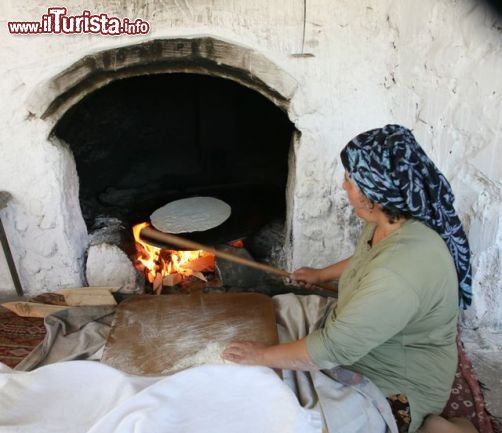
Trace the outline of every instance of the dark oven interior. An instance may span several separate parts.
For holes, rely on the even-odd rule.
[[[209,196],[221,199],[231,205],[232,213],[229,219],[219,227],[190,235],[196,241],[213,245],[251,236],[271,221],[284,221],[289,151],[294,128],[287,115],[261,94],[230,80],[206,75],[173,73],[169,74],[147,75],[117,80],[87,96],[66,112],[54,129],[55,136],[69,145],[74,156],[80,184],[80,204],[89,232],[97,230],[111,218],[120,220],[124,229],[122,246],[127,251],[132,241],[131,226],[147,220],[154,210],[173,200],[195,196]]]

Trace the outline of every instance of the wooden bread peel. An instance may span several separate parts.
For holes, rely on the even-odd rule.
[[[216,257],[259,270],[268,273],[274,274],[283,277],[289,278],[292,275],[288,272],[279,268],[274,267],[270,265],[257,262],[226,252],[217,250],[212,247],[188,240],[180,236],[167,233],[161,232],[151,227],[146,227],[141,230],[141,237],[145,242],[154,241],[165,243],[187,250],[202,250],[214,254]],[[337,292],[338,290],[335,286],[325,283],[316,284],[316,286],[326,290]]]

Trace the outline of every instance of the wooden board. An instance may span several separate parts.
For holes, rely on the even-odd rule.
[[[70,308],[69,306],[49,305],[32,302],[16,301],[0,304],[0,305],[16,314],[21,317],[31,317],[44,318],[56,312],[66,309]]]
[[[271,298],[261,294],[251,293],[219,294],[165,295],[161,296],[139,295],[126,300],[119,304],[113,324],[103,353],[102,362],[131,374],[154,376],[168,374],[190,367],[207,363],[222,363],[220,352],[230,341],[241,340],[257,341],[266,344],[276,344],[278,340],[274,307]]]
[[[109,305],[116,305],[117,303],[112,293],[117,291],[120,287],[99,287],[94,286],[90,287],[86,287],[66,289],[60,289],[55,292],[64,297],[65,301],[68,306],[86,306]]]

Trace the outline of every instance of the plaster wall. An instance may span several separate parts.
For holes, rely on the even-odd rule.
[[[466,323],[494,331],[502,331],[502,279],[500,261],[502,245],[502,173],[498,168],[501,161],[502,95],[502,22],[484,4],[473,0],[384,0],[374,1],[318,0],[304,1],[234,0],[66,1],[69,14],[80,14],[85,8],[95,14],[142,19],[150,23],[150,33],[143,36],[63,35],[13,35],[8,32],[7,21],[37,21],[53,4],[39,0],[5,0],[0,5],[0,189],[11,192],[13,199],[1,214],[25,290],[29,294],[85,284],[83,273],[88,237],[78,204],[78,180],[72,156],[63,143],[52,143],[48,138],[55,119],[42,119],[32,108],[42,86],[83,57],[103,50],[161,38],[209,36],[257,51],[299,83],[290,101],[287,113],[301,134],[295,142],[290,168],[288,225],[290,242],[284,247],[290,270],[301,265],[324,266],[350,254],[360,226],[340,189],[343,171],[337,155],[345,143],[357,133],[389,123],[401,123],[413,129],[425,150],[450,179],[457,197],[457,208],[472,244],[475,302],[465,317]],[[0,260],[0,292],[13,291],[6,266]]]

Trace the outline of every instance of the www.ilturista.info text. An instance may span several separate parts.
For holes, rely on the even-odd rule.
[[[66,7],[54,7],[48,9],[48,13],[43,15],[40,21],[12,21],[8,22],[8,29],[11,34],[75,34],[84,33],[110,35],[119,35],[124,34],[128,35],[143,34],[147,34],[150,29],[149,23],[139,18],[133,21],[127,18],[110,17],[106,14],[92,15],[90,11],[84,10],[81,15],[74,15],[68,16]]]

